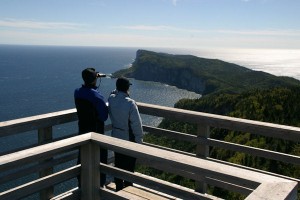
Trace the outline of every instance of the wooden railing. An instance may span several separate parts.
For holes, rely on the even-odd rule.
[[[83,153],[91,150],[84,150],[84,146],[94,146],[86,149],[97,148],[94,144],[119,152],[137,157],[142,162],[152,167],[193,179],[198,182],[198,187],[194,193],[189,190],[181,190],[165,183],[161,183],[161,188],[178,196],[185,197],[192,195],[199,199],[214,198],[209,196],[202,196],[199,192],[206,193],[206,183],[247,195],[247,199],[274,199],[277,194],[276,199],[297,199],[297,184],[299,180],[228,163],[223,162],[209,158],[209,146],[214,146],[241,152],[298,165],[300,164],[300,158],[297,156],[220,141],[209,138],[211,127],[248,132],[260,135],[294,141],[300,141],[300,128],[273,124],[198,112],[184,110],[142,103],[138,103],[140,112],[144,114],[162,117],[197,124],[198,129],[196,135],[191,135],[144,125],[144,131],[166,136],[185,141],[192,142],[197,144],[195,155],[161,147],[149,144],[145,145],[132,144],[112,138],[93,134],[57,141],[50,144],[44,144],[52,140],[52,127],[77,120],[75,109],[3,122],[0,122],[0,137],[13,135],[32,130],[38,130],[39,143],[45,145],[36,147],[28,146],[25,150],[15,149],[19,152],[8,152],[0,158],[0,168],[2,172],[17,166],[33,161],[34,164],[12,173],[7,173],[0,178],[0,185],[30,173],[39,171],[40,177],[35,183],[17,187],[1,193],[0,199],[8,195],[25,194],[24,189],[27,195],[41,190],[41,199],[46,199],[53,196],[53,185],[80,174],[84,174],[85,163],[94,162],[95,169],[91,169],[98,177],[99,171],[97,167],[98,160],[93,161],[94,157],[82,161],[82,166],[75,166],[57,175],[53,171],[53,166],[77,158],[77,152],[73,152],[75,147],[83,148]],[[138,176],[101,164],[100,171],[111,173],[115,176],[119,175],[150,188],[155,186],[153,180]],[[81,190],[82,194],[90,195],[92,191],[88,192],[82,186]],[[107,190],[99,193],[104,196],[110,194]],[[61,152],[65,153],[59,157],[55,156]],[[92,180],[86,180],[90,184],[94,184]],[[110,130],[110,124],[105,129]],[[149,152],[155,152],[154,156]],[[99,190],[98,185],[94,185]],[[58,144],[62,145],[56,148]],[[89,156],[81,156],[86,158]]]

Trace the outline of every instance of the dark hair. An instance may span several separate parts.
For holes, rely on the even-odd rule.
[[[124,77],[121,77],[117,79],[116,83],[116,87],[118,91],[127,92],[130,86],[131,85],[132,85],[128,79]]]
[[[86,85],[88,85],[94,82],[97,77],[97,73],[94,68],[87,68],[83,70],[82,73],[82,77]]]

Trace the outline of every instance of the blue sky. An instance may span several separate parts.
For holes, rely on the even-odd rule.
[[[300,0],[0,0],[0,44],[22,44],[45,45],[100,46],[147,47],[196,48],[257,48],[290,49],[300,49]]]

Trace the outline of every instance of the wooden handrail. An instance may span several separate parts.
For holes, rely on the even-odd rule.
[[[251,120],[236,118],[213,114],[192,111],[150,104],[137,102],[138,106],[141,113],[143,114],[174,119],[185,122],[188,122],[197,124],[199,123],[218,128],[223,128],[231,130],[242,131],[256,134],[258,135],[276,138],[298,142],[300,141],[300,128],[289,126]],[[0,137],[8,136],[19,133],[46,127],[72,122],[77,120],[76,108],[67,110],[29,117],[13,120],[2,122],[0,122]]]
[[[276,138],[298,142],[300,141],[300,127],[295,127],[270,123],[238,118],[230,117],[219,115],[200,112],[192,111],[181,109],[162,106],[143,103],[138,103],[138,106],[141,113],[156,116],[172,119],[184,122],[188,122],[198,124],[204,124],[213,127],[218,128],[222,128],[230,130],[241,131],[269,137]]]
[[[0,157],[0,171],[9,169],[9,166],[22,164],[23,163],[33,162],[42,157],[50,157],[68,149],[81,146],[83,153],[87,153],[82,159],[82,166],[94,166],[92,171],[99,170],[96,174],[100,174],[99,162],[94,163],[94,159],[99,161],[99,146],[117,152],[141,159],[145,158],[152,163],[160,163],[166,166],[172,166],[172,168],[180,170],[184,169],[186,172],[197,174],[204,174],[209,177],[218,179],[228,183],[240,185],[254,190],[247,197],[248,200],[261,199],[297,199],[297,182],[290,180],[261,173],[215,162],[204,159],[189,156],[130,142],[99,134],[95,133],[88,133],[86,134],[77,136],[48,144],[43,145],[22,151]],[[52,183],[56,184],[68,178],[72,178],[78,174],[77,167],[74,167],[37,180],[31,183],[20,186],[11,190],[0,193],[0,198],[6,199],[6,197],[14,199],[24,196],[24,193],[28,194],[33,193],[40,189],[47,187]],[[94,194],[93,199],[101,199],[99,188],[92,184],[99,184],[99,179],[90,177],[83,176],[86,187]],[[148,182],[137,178],[142,183],[147,187]],[[91,195],[82,196],[83,199],[90,199]],[[81,191],[85,194],[86,191]],[[81,167],[81,174],[83,169]],[[94,148],[98,145],[97,149]]]
[[[39,115],[28,117],[12,120],[1,122],[0,123],[0,137],[7,136],[9,136],[23,132],[35,130],[37,130],[41,128],[49,127],[74,121],[75,121],[79,118],[77,118],[76,109],[68,109],[70,110],[66,110],[50,113]]]
[[[197,146],[196,155],[204,159],[208,154],[208,146],[219,147],[239,152],[243,152],[262,157],[298,165],[300,164],[300,157],[267,150],[216,140],[209,137],[209,128],[211,127],[252,133],[258,135],[269,137],[282,139],[296,142],[300,142],[300,128],[257,121],[230,117],[186,110],[155,105],[137,102],[139,109],[142,114],[157,116],[195,124],[198,126],[198,132],[193,135],[147,126],[144,125],[144,131],[173,138],[195,143]],[[39,138],[44,138],[40,140],[40,144],[44,144],[48,139],[52,137],[52,131],[48,131],[54,126],[76,121],[77,117],[76,108],[67,110],[29,117],[2,122],[0,122],[0,137],[9,136],[29,131],[40,130]],[[198,191],[205,192],[205,183],[214,183],[218,185],[215,178],[205,176],[197,179],[204,182],[198,184],[202,185]],[[248,189],[234,186],[227,186],[231,189],[247,193]],[[111,130],[111,125],[109,124],[104,127],[106,131]],[[49,134],[45,137],[45,133]]]
[[[223,141],[210,138],[200,137],[198,137],[194,135],[173,131],[157,128],[148,126],[144,126],[144,130],[147,132],[151,132],[153,134],[166,136],[175,139],[192,143],[196,145],[196,144],[201,145],[207,145],[217,147],[234,151],[242,152],[257,156],[288,163],[293,164],[300,165],[300,157],[298,156],[287,154],[282,153],[268,150],[241,145],[233,143]]]

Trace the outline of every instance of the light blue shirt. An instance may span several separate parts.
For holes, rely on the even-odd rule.
[[[112,136],[120,139],[129,140],[129,124],[135,137],[135,142],[140,143],[144,142],[143,141],[143,136],[142,121],[135,101],[128,96],[129,95],[123,92],[119,91],[110,95],[108,99],[109,109],[109,114],[112,124],[113,128],[112,129]]]

